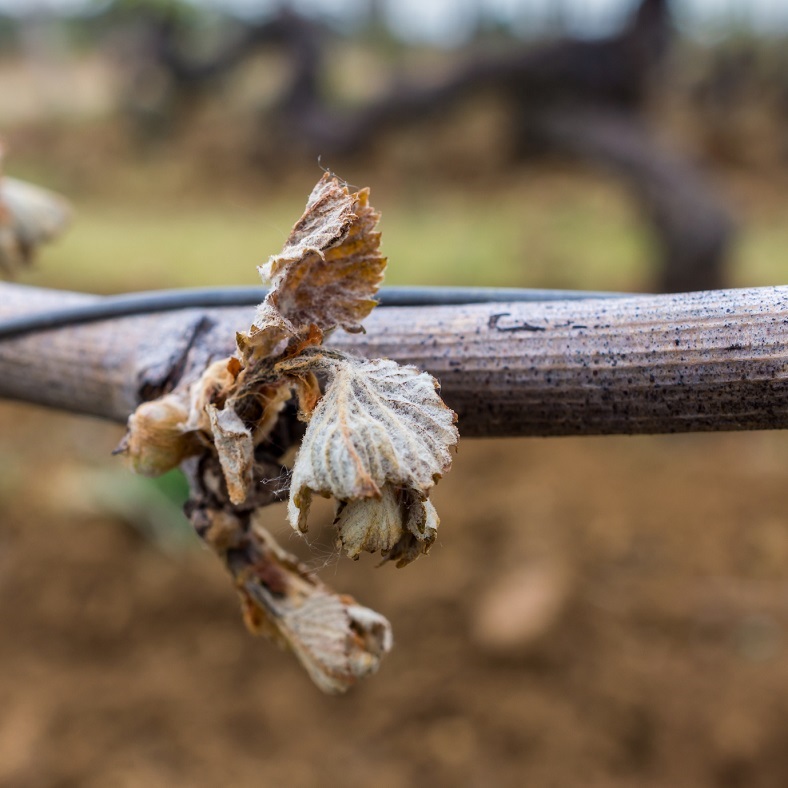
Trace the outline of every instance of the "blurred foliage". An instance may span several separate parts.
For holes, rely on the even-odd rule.
[[[103,14],[107,16],[118,15],[125,15],[131,13],[150,12],[171,15],[175,14],[187,17],[194,17],[204,12],[199,7],[187,0],[92,0],[91,7],[96,14]]]
[[[77,213],[72,230],[24,276],[28,283],[109,292],[180,285],[256,283],[255,266],[279,249],[319,172],[314,156],[285,157],[258,120],[275,101],[283,79],[279,53],[257,57],[231,79],[211,88],[207,104],[178,122],[170,140],[132,139],[121,115],[117,89],[123,78],[122,60],[110,61],[124,48],[109,34],[148,14],[178,17],[189,42],[236,30],[240,22],[216,10],[203,10],[184,0],[96,0],[88,13],[63,22],[85,34],[83,50],[53,56],[51,71],[35,83],[35,71],[9,59],[0,103],[9,172],[60,189],[76,201]],[[383,210],[384,248],[391,258],[389,283],[472,284],[645,290],[654,266],[652,240],[620,186],[604,175],[593,175],[555,160],[511,164],[497,106],[482,101],[440,116],[416,129],[387,134],[363,157],[322,161],[355,183],[372,185],[374,202]],[[743,35],[709,43],[683,42],[669,78],[657,85],[649,111],[664,137],[713,170],[722,190],[733,197],[743,229],[731,271],[731,284],[767,284],[785,280],[784,251],[788,246],[781,189],[788,161],[788,64],[784,40]],[[392,70],[393,51],[380,43],[391,35],[379,14],[353,38],[331,38],[326,81],[333,93],[359,105],[398,79],[433,80],[449,72],[465,54],[410,48]],[[15,123],[11,103],[26,100],[38,87],[45,99],[38,119]],[[513,29],[498,21],[480,28],[483,40],[500,42]],[[0,17],[0,43],[21,22]],[[81,106],[81,79],[99,97]]]
[[[409,190],[369,174],[374,204],[382,210],[383,250],[390,257],[387,284],[451,284],[646,290],[655,264],[647,230],[640,224],[623,191],[613,182],[598,176],[570,176],[545,169],[531,169],[493,189],[478,184],[461,191],[441,182],[413,182]],[[58,243],[45,250],[33,269],[25,272],[22,282],[44,286],[103,292],[118,292],[167,287],[259,283],[255,267],[281,248],[291,226],[303,209],[305,196],[320,171],[300,174],[297,184],[274,194],[250,193],[218,198],[195,186],[188,199],[118,191],[111,197],[83,197],[77,201],[78,213],[72,228]],[[737,197],[743,230],[735,251],[730,277],[733,286],[775,285],[786,280],[785,252],[788,248],[788,233],[779,187],[762,190],[749,177],[732,182],[731,192]],[[155,168],[147,167],[140,176],[155,179]]]
[[[431,187],[407,197],[373,185],[373,201],[383,212],[384,250],[391,262],[387,276],[388,284],[477,284],[507,286],[581,286],[616,289],[641,288],[647,279],[647,239],[629,214],[621,195],[604,183],[592,185],[585,194],[565,181],[545,175],[531,183],[515,183],[489,200],[473,192],[464,194]],[[289,192],[256,208],[253,204],[206,202],[167,208],[116,197],[112,204],[84,203],[72,230],[42,257],[36,270],[25,274],[26,283],[109,292],[161,287],[257,283],[255,267],[280,249],[292,223],[299,217],[310,183],[304,178],[301,193]]]

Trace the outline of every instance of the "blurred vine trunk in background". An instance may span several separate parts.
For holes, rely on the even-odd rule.
[[[726,210],[692,162],[677,152],[658,144],[641,117],[651,84],[658,78],[674,35],[668,0],[643,0],[629,25],[617,36],[599,40],[566,39],[500,57],[480,59],[464,64],[447,81],[435,87],[405,87],[382,97],[351,117],[338,119],[311,142],[314,151],[338,148],[338,152],[358,151],[393,127],[409,125],[445,111],[450,106],[484,92],[501,92],[510,108],[515,157],[521,160],[549,156],[569,157],[608,171],[623,181],[655,234],[659,256],[659,270],[654,287],[661,292],[681,292],[719,288],[725,285],[725,265],[734,226]]]
[[[327,157],[333,162],[361,154],[398,129],[419,125],[481,95],[495,95],[502,99],[510,122],[510,155],[516,162],[548,157],[566,158],[607,171],[623,182],[655,236],[659,267],[651,287],[662,293],[724,288],[725,265],[734,228],[727,211],[694,164],[679,152],[658,143],[642,116],[654,84],[665,76],[665,59],[675,38],[669,0],[642,0],[628,24],[616,35],[594,40],[567,37],[539,46],[521,46],[508,53],[465,58],[443,82],[427,85],[393,79],[393,86],[358,107],[339,109],[326,84],[328,30],[286,8],[265,20],[227,30],[210,55],[198,54],[183,15],[151,16],[137,66],[145,84],[155,69],[162,87],[158,109],[151,114],[172,131],[174,121],[188,115],[197,103],[209,99],[236,70],[262,52],[276,50],[284,54],[287,76],[274,103],[262,113],[256,141],[251,144],[259,165],[270,171],[294,161]],[[426,134],[421,145],[435,145]],[[132,80],[131,89],[137,92],[139,80]]]

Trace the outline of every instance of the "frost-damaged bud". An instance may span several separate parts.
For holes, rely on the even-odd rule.
[[[393,643],[390,624],[383,616],[356,603],[352,597],[333,593],[292,556],[281,549],[265,531],[255,528],[253,545],[249,548],[254,561],[234,573],[243,604],[246,624],[252,632],[272,637],[285,647],[292,650],[317,686],[331,695],[345,692],[361,678],[377,671],[381,660],[391,649]]]
[[[194,434],[185,428],[189,410],[180,397],[172,394],[153,401],[142,403],[129,418],[127,434],[115,452],[127,456],[134,471],[139,474],[147,476],[158,476],[178,466],[183,460],[200,452],[202,447]]]
[[[362,551],[373,552],[379,551],[386,561],[395,561],[400,568],[410,563],[422,554],[426,554],[436,539],[440,520],[434,507],[429,500],[423,500],[411,491],[388,484],[382,489],[380,498],[366,498],[344,503],[340,502],[334,523],[338,530],[339,542],[350,557],[356,559]]]
[[[430,490],[451,465],[451,449],[457,442],[456,416],[440,399],[435,378],[412,367],[403,367],[390,360],[363,360],[334,351],[317,350],[280,364],[276,369],[293,374],[313,371],[327,376],[326,391],[312,414],[293,469],[288,512],[291,524],[297,531],[305,532],[312,493],[337,499],[340,507],[337,519],[340,541],[353,558],[362,550],[381,551],[384,557],[396,557],[400,567],[428,549],[434,540],[439,520],[427,498]]]
[[[436,539],[439,518],[429,499],[431,489],[448,469],[458,437],[454,413],[440,400],[437,381],[427,373],[386,360],[365,360],[320,347],[327,333],[339,327],[355,333],[374,306],[386,262],[380,251],[379,214],[368,204],[368,190],[351,193],[345,184],[327,173],[314,189],[282,252],[259,269],[272,285],[249,330],[236,334],[237,355],[211,364],[198,379],[183,380],[171,395],[141,406],[130,420],[126,448],[138,472],[158,473],[195,454],[199,456],[183,465],[192,489],[187,511],[197,532],[228,566],[242,598],[247,626],[256,633],[266,634],[292,650],[320,689],[340,693],[376,668],[391,646],[391,629],[385,618],[328,589],[292,557],[280,550],[265,532],[250,526],[255,511],[287,494],[288,472],[281,465],[299,425],[280,423],[281,414],[294,393],[306,431],[290,477],[289,519],[294,529],[305,533],[312,494],[336,498],[336,525],[339,543],[354,559],[363,551],[376,552],[401,567],[427,552]]]
[[[0,273],[13,274],[18,268],[32,260],[39,246],[57,237],[66,228],[71,216],[71,207],[65,199],[51,191],[7,176],[0,175]],[[0,162],[4,156],[0,145]]]

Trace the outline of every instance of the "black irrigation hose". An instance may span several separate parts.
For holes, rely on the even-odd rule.
[[[216,288],[193,288],[133,293],[105,297],[83,304],[8,318],[0,321],[0,341],[25,334],[122,317],[191,308],[212,308],[252,306],[261,302],[268,291],[259,287],[220,287]],[[623,297],[631,294],[621,293],[565,290],[465,287],[382,287],[377,295],[381,306],[423,306],[456,305],[496,302],[535,302]]]

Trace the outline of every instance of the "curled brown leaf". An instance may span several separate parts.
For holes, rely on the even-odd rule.
[[[0,273],[13,274],[18,268],[32,260],[39,246],[52,240],[62,233],[70,221],[72,211],[68,202],[61,196],[41,187],[0,174]],[[4,154],[0,147],[0,161]]]
[[[281,549],[264,529],[257,526],[253,530],[253,541],[246,550],[253,560],[236,574],[236,582],[244,607],[245,620],[251,631],[271,637],[294,653],[319,688],[330,694],[344,693],[361,678],[377,671],[381,660],[392,648],[391,626],[383,616],[356,603],[352,597],[336,594],[322,583],[292,556]]]
[[[233,409],[220,410],[210,403],[207,408],[214,443],[225,479],[231,504],[240,505],[245,501],[252,481],[252,470],[254,462],[254,445],[251,431],[243,422]]]
[[[141,404],[129,418],[127,434],[115,452],[127,456],[135,473],[147,476],[159,476],[176,467],[185,459],[201,451],[202,447],[196,436],[187,426],[188,408],[180,395],[170,394],[159,399]]]
[[[294,227],[281,253],[273,256],[259,269],[264,279],[271,282],[272,289],[258,311],[254,324],[260,330],[280,324],[299,330],[314,324],[324,331],[339,326],[350,332],[361,331],[361,322],[376,305],[374,297],[382,281],[386,260],[380,253],[380,233],[375,229],[380,215],[369,204],[369,193],[367,188],[353,194],[333,176],[326,173],[310,195],[304,214]]]

